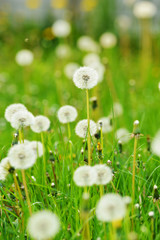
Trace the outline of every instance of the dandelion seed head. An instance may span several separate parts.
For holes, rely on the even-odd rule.
[[[133,10],[133,14],[136,15],[134,16],[140,19],[149,19],[155,16],[155,15],[157,11],[157,9],[154,3],[147,1],[143,1],[135,3]]]
[[[113,129],[112,124],[111,126],[111,121],[109,117],[102,117],[102,118],[98,120],[98,127],[99,127],[101,122],[102,126],[102,131],[104,134],[112,131]]]
[[[50,120],[46,117],[42,115],[38,115],[40,116],[36,116],[34,119],[34,121],[32,125],[31,126],[32,131],[38,133],[40,133],[48,130],[50,126]]]
[[[76,119],[78,114],[76,109],[75,107],[68,105],[64,105],[66,106],[62,106],[58,111],[58,118],[60,122],[65,124],[66,123],[72,122],[76,120],[74,119]]]
[[[75,72],[79,67],[80,66],[76,63],[72,62],[70,63],[69,63],[65,66],[64,71],[65,74],[67,78],[72,79],[73,79],[73,76]]]
[[[36,213],[35,213],[29,218],[27,226],[27,230],[31,237],[35,239],[42,240],[44,240],[52,238],[59,232],[60,228],[60,222],[58,217],[50,211],[46,210],[43,210]]]
[[[148,213],[149,217],[153,217],[154,215],[154,211],[151,211]]]
[[[97,85],[98,81],[98,75],[97,71],[92,68],[88,67],[81,67],[74,73],[73,80],[74,84],[79,88],[84,89],[90,89]]]
[[[76,185],[80,187],[88,186],[92,186],[94,184],[97,177],[97,173],[96,173],[95,169],[90,166],[82,166],[78,168],[77,168],[74,173],[73,179]]]
[[[98,219],[99,220],[103,222],[110,222],[122,219],[123,218],[124,218],[126,210],[126,207],[123,198],[118,194],[110,193],[101,197],[97,205],[96,210],[96,215]]]
[[[33,150],[36,157],[37,159],[37,157],[41,157],[43,154],[43,146],[41,142],[39,141],[33,141],[29,142],[30,145]]]
[[[97,178],[95,184],[98,185],[105,185],[111,181],[112,179],[112,172],[111,167],[110,169],[107,165],[106,167],[106,164],[98,164],[92,167],[96,170],[97,174]]]
[[[104,33],[103,33],[100,38],[100,43],[103,48],[111,48],[115,47],[116,43],[117,45],[117,40],[116,36],[112,33],[108,32]]]
[[[4,179],[5,181],[7,176],[9,173],[9,169],[10,171],[11,166],[9,162],[9,158],[7,157],[3,159],[2,159],[0,163],[0,180],[4,181]]]
[[[105,69],[104,65],[102,63],[98,62],[95,62],[91,63],[87,66],[93,68],[95,71],[96,69],[96,71],[98,75],[98,83],[102,82],[104,77]]]
[[[35,154],[33,150],[30,146],[30,144],[29,144],[21,143],[23,144],[18,144],[11,147],[8,153],[8,156],[10,165],[16,169],[25,169],[29,168],[33,166],[36,160]]]
[[[124,144],[127,143],[130,139],[130,134],[128,130],[124,128],[121,128],[117,130],[115,134],[115,135],[118,141],[119,139],[123,145]]]
[[[131,18],[129,16],[125,15],[121,15],[117,17],[116,22],[119,28],[124,32],[125,32],[130,28],[131,24]]]
[[[130,204],[132,200],[130,196],[127,196],[123,197],[123,199],[126,205],[128,206]]]
[[[71,55],[71,50],[69,46],[65,44],[61,44],[59,45],[58,45],[55,51],[57,57],[61,59],[66,59],[70,57]]]
[[[151,149],[152,153],[159,157],[160,157],[160,129],[156,134],[152,141],[151,145]]]
[[[31,125],[32,123],[33,125],[34,120],[34,118],[33,114],[26,110],[21,110],[19,111],[18,111],[14,114],[13,115],[11,119],[11,126],[16,129],[19,129],[23,127],[23,128]]]
[[[22,66],[26,66],[30,65],[33,61],[34,57],[33,53],[29,50],[25,49],[22,49],[24,50],[19,51],[16,55],[15,59],[18,65]]]
[[[82,36],[78,39],[77,44],[78,48],[83,51],[90,52],[98,53],[100,50],[100,48],[97,42],[94,41],[91,37],[87,36]]]
[[[24,105],[19,103],[14,103],[16,104],[12,104],[7,107],[5,111],[5,119],[9,122],[11,122],[11,119],[13,115],[14,114],[19,111],[22,110],[27,110],[27,109]]]
[[[118,117],[122,115],[123,115],[123,108],[121,104],[117,102],[116,101],[113,105],[113,110],[112,110],[110,115],[112,116],[110,117],[115,117],[113,118]]]
[[[90,53],[86,55],[85,56],[83,59],[83,63],[85,66],[89,66],[91,64],[96,63],[100,63],[100,58],[98,54],[94,53]]]
[[[88,120],[86,119],[79,121],[76,126],[75,131],[78,136],[82,138],[85,138],[87,134],[88,130]],[[97,127],[96,123],[92,120],[90,120],[90,135],[93,136],[95,135],[97,131]]]
[[[68,36],[69,35],[71,31],[71,27],[70,23],[64,20],[57,20],[52,26],[51,31],[52,29],[53,34],[57,37],[63,38]]]

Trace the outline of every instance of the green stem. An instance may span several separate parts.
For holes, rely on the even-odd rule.
[[[46,183],[46,163],[45,150],[44,136],[44,134],[45,133],[41,132],[41,139],[43,147],[43,167],[44,177],[43,175],[44,179],[44,183]]]
[[[91,145],[90,130],[90,123],[89,108],[89,94],[88,89],[86,89],[86,93],[87,107],[87,113],[88,127],[88,132],[87,136],[88,144],[88,164],[91,165]]]
[[[30,200],[27,186],[26,181],[25,175],[25,171],[23,169],[21,170],[23,183],[25,191],[27,202],[29,210],[30,216],[32,215],[31,203]]]

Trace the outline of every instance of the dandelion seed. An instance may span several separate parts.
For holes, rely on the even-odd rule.
[[[78,168],[77,168],[75,172],[74,173],[73,179],[76,185],[82,187],[87,186],[91,186],[96,183],[95,182],[97,178],[97,173],[93,167],[87,166],[82,166]]]
[[[97,205],[96,210],[96,215],[98,219],[99,220],[103,222],[110,222],[122,219],[123,218],[124,218],[126,210],[125,204],[123,199],[119,194],[109,193],[100,198],[100,199]]]
[[[33,141],[29,142],[29,143],[35,154],[36,158],[39,157],[41,157],[43,154],[43,146],[41,142],[39,141]]]
[[[121,128],[117,130],[115,134],[116,137],[118,141],[119,139],[123,145],[124,144],[126,143],[130,140],[130,136],[131,136],[128,130],[124,128]]]
[[[33,114],[26,110],[23,110],[19,111],[14,114],[13,115],[11,119],[11,125],[13,128],[18,129],[26,127],[31,125],[31,123],[32,125],[34,121],[34,117]]]
[[[76,119],[78,114],[76,108],[72,106],[68,105],[66,105],[62,107],[58,110],[58,118],[60,122],[65,124],[66,123],[72,122],[76,120],[74,119]]]
[[[31,237],[35,239],[42,240],[44,240],[52,238],[59,232],[60,228],[60,222],[58,217],[50,211],[46,210],[43,210],[33,214],[29,219],[27,226],[27,230]]]
[[[17,103],[16,104],[12,104],[7,107],[5,111],[5,119],[9,122],[11,122],[11,119],[13,115],[14,114],[19,111],[22,110],[27,110],[27,109],[23,104]]]
[[[82,120],[77,123],[75,130],[76,133],[79,137],[84,138],[87,136],[88,128],[88,123],[87,119],[83,120]],[[90,120],[90,135],[93,136],[95,135],[97,131],[97,127],[96,123],[92,120]]]
[[[50,125],[50,121],[47,117],[40,115],[38,117],[37,115],[34,119],[34,121],[32,125],[31,126],[32,131],[38,133],[42,133],[40,132],[47,131],[49,129]]]
[[[152,153],[158,156],[159,158],[160,156],[160,130],[159,130],[152,141],[151,145],[151,149]]]
[[[109,117],[104,117],[98,120],[98,126],[99,128],[101,123],[102,125],[102,132],[105,133],[111,132],[113,129],[112,124],[111,126],[111,121]]]
[[[78,39],[77,44],[78,48],[83,51],[89,52],[93,52],[98,53],[100,50],[100,48],[97,42],[94,41],[91,37],[87,36],[82,36]]]
[[[81,67],[74,73],[73,80],[73,81],[78,88],[85,89],[90,89],[97,85],[98,81],[98,75],[97,71],[92,68],[88,67]]]
[[[97,178],[95,184],[98,185],[106,185],[108,183],[112,180],[112,172],[111,168],[108,167],[104,164],[99,164],[92,167],[96,170],[97,174]]]
[[[154,3],[146,1],[140,1],[142,2],[137,2],[134,6],[133,13],[135,16],[136,17],[140,19],[149,19],[155,16],[155,15],[157,11],[157,9]]]
[[[52,26],[51,31],[52,29],[53,34],[57,37],[63,38],[68,36],[70,34],[71,30],[71,28],[70,23],[64,20],[57,20]]]
[[[10,165],[16,169],[25,169],[29,168],[33,166],[36,160],[35,154],[33,150],[29,144],[21,143],[23,144],[18,144],[11,147],[8,153],[8,156]]]
[[[10,172],[11,168],[11,166],[9,162],[9,158],[7,157],[3,159],[2,159],[0,163],[0,180],[4,181],[4,179],[5,181],[7,176]],[[12,170],[14,171],[13,168]]]
[[[29,50],[25,49],[22,49],[24,50],[19,51],[16,55],[15,59],[18,65],[22,66],[26,66],[30,65],[33,61],[34,57],[33,53]]]
[[[116,36],[112,33],[108,32],[104,33],[103,33],[100,38],[100,43],[103,48],[111,48],[115,47],[116,43],[117,45],[117,40]]]
[[[69,63],[65,66],[64,71],[64,72],[67,78],[68,77],[70,79],[72,79],[75,72],[79,67],[80,66],[76,63],[72,62],[73,63]]]

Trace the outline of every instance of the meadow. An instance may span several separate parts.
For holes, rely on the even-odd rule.
[[[115,240],[160,239],[159,196],[158,192],[160,171],[160,146],[159,121],[160,117],[159,104],[160,99],[159,36],[150,34],[149,24],[143,25],[139,35],[131,36],[128,29],[118,29],[109,39],[105,36],[103,42],[99,36],[82,39],[83,34],[88,36],[87,32],[81,32],[71,21],[71,31],[66,32],[67,25],[59,32],[60,27],[52,32],[50,28],[31,26],[27,25],[17,30],[9,25],[1,32],[0,49],[1,47],[0,62],[0,159],[8,158],[7,165],[0,164],[0,239],[4,240],[17,239],[35,239],[39,240],[64,239],[71,239],[97,240],[104,239]],[[11,119],[7,119],[6,110],[8,106],[19,103],[28,108],[22,110],[22,119],[16,119],[14,110],[7,114],[12,114]],[[24,49],[29,49],[33,55],[33,59],[28,65],[25,61],[26,55],[16,59],[17,53]],[[29,224],[29,219],[42,210],[46,210],[55,214],[49,219],[47,214]],[[94,169],[94,165],[102,165],[102,171],[112,171],[104,174],[107,180],[102,183],[103,172],[101,178]],[[108,207],[107,199],[103,206],[98,205],[100,199],[112,193],[113,200]],[[23,145],[26,156],[20,156],[14,149]],[[47,117],[41,124],[36,126],[35,119],[40,115]],[[36,153],[29,147],[32,141],[41,142],[40,146],[36,144]],[[76,110],[68,110],[60,112],[60,108],[66,105],[73,106]],[[77,169],[83,166],[90,168],[76,176]],[[82,125],[78,130],[77,124],[85,118],[87,125]],[[27,123],[29,118],[28,111],[33,114],[31,118],[33,123]],[[95,83],[90,87],[89,82],[95,79]],[[29,157],[34,162],[29,165]],[[93,129],[92,124],[89,120],[94,120]],[[80,67],[87,66],[83,71]],[[136,20],[138,27],[140,22]]]

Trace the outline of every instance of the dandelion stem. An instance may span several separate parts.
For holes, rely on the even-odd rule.
[[[135,136],[134,143],[134,147],[133,162],[133,168],[132,183],[132,216],[134,216],[134,207],[135,193],[135,175],[136,161],[136,153],[138,140],[137,136]],[[132,217],[132,228],[134,227],[133,222],[134,222]]]
[[[154,240],[154,218],[152,216],[151,221],[151,228],[152,238],[150,239]]]
[[[17,189],[21,202],[23,199],[23,197],[18,183],[17,178],[14,172],[13,176],[15,185],[16,190]]]
[[[44,179],[44,183],[46,183],[46,164],[45,151],[45,147],[44,138],[44,134],[45,133],[41,132],[41,139],[43,147],[43,163],[44,177],[43,175]]]
[[[68,136],[69,142],[70,156],[70,160],[72,160],[72,147],[71,138],[71,134],[70,123],[68,122],[67,126],[68,124]]]
[[[28,207],[29,209],[30,217],[32,214],[31,204],[28,192],[27,184],[26,183],[25,172],[23,169],[21,170],[23,183],[24,187],[27,200]]]
[[[103,159],[103,137],[102,126],[100,131],[101,137],[101,143],[102,155],[101,162]]]
[[[86,93],[87,107],[87,113],[88,127],[88,132],[87,136],[88,144],[88,164],[91,165],[91,145],[90,130],[90,123],[89,108],[89,94],[88,89],[86,89]]]

